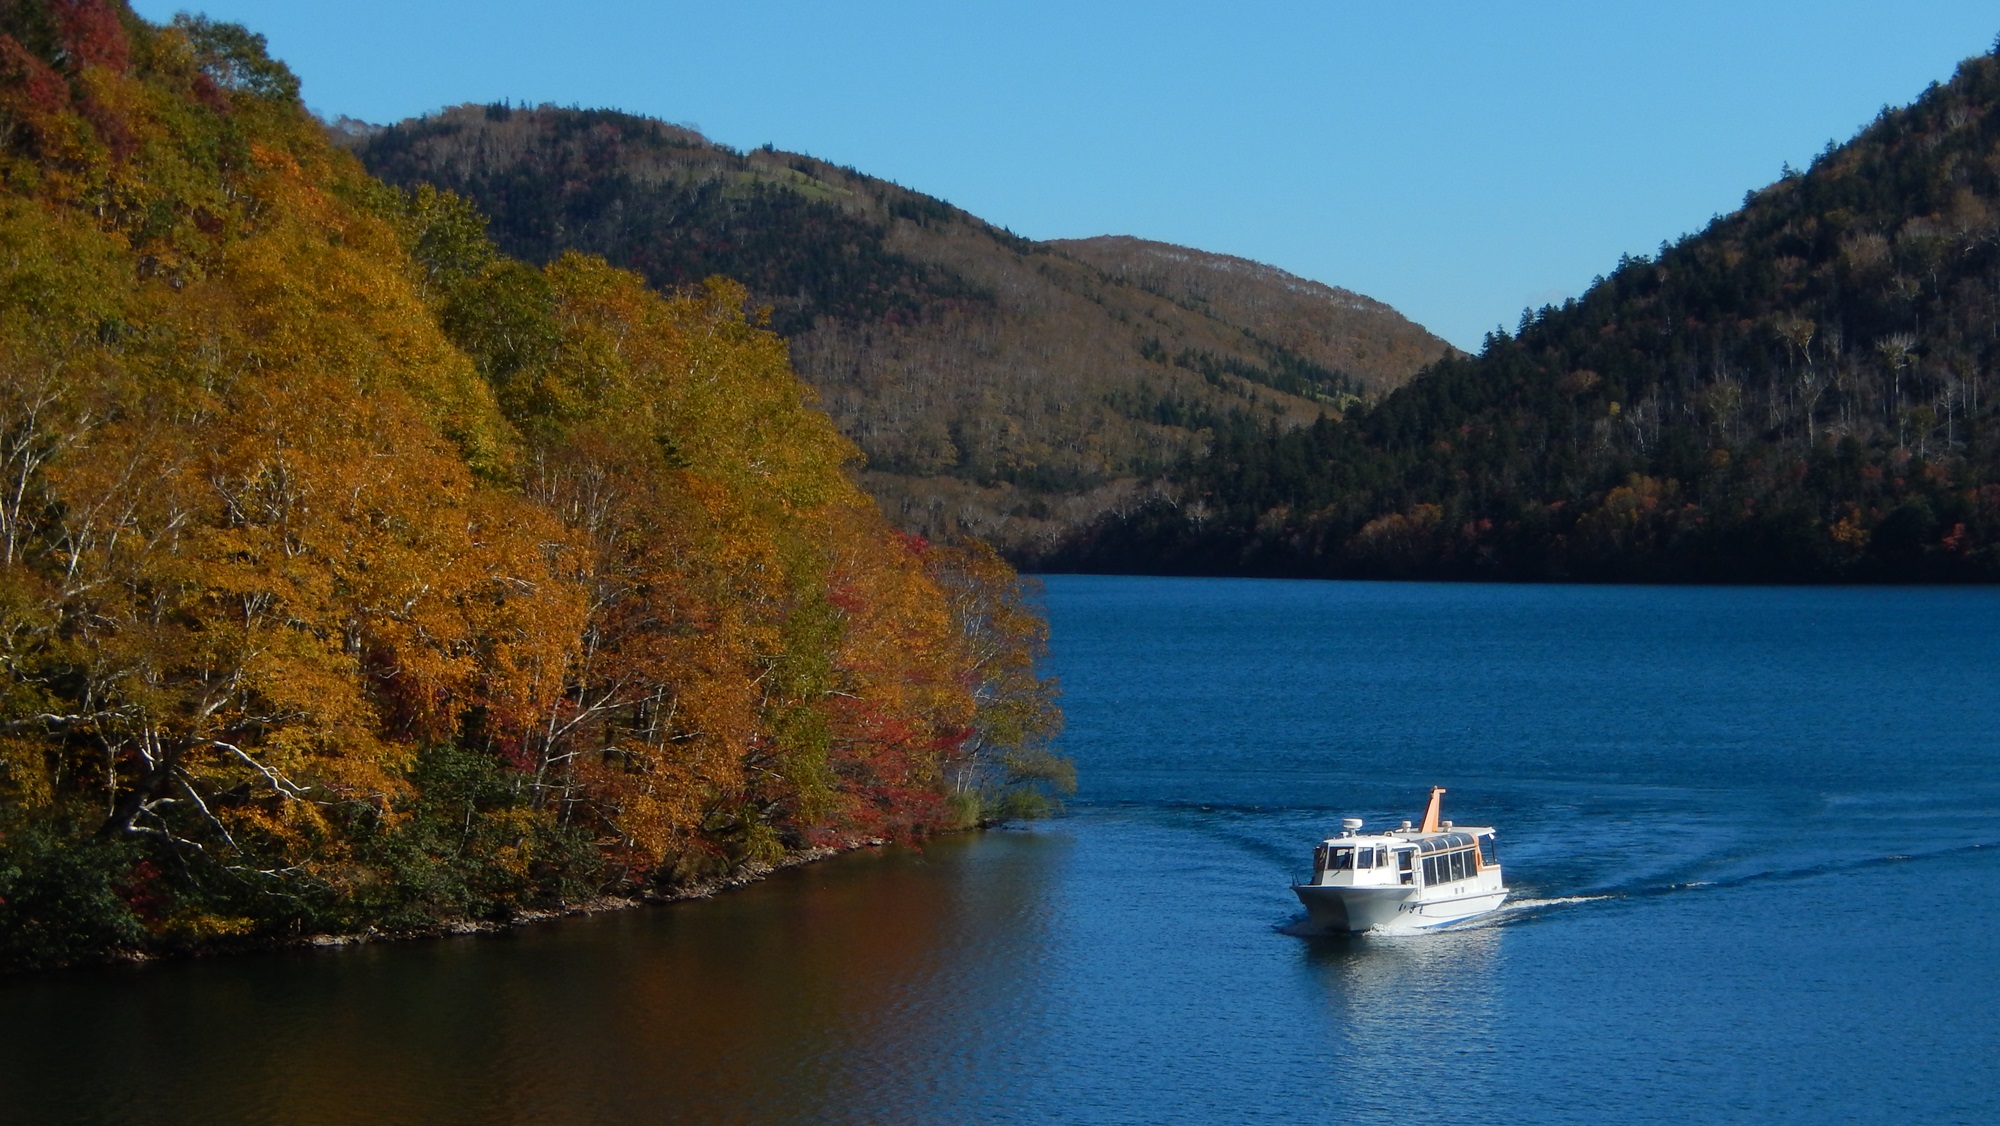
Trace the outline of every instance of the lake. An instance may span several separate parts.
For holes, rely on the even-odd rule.
[[[0,1122],[234,1123],[1677,1122],[2000,1122],[2000,590],[1691,588],[1374,584],[1054,576],[1046,594],[1081,790],[1060,820],[806,866],[717,899],[529,927],[504,936],[123,967],[0,981]],[[1445,816],[1495,826],[1514,903],[1486,919],[1430,935],[1304,937],[1288,883],[1346,814],[1378,824],[1419,816],[1430,785],[1446,785]]]

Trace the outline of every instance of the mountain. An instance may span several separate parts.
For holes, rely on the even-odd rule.
[[[1152,503],[1103,519],[1044,562],[1085,569],[1415,577],[1677,581],[1994,581],[2000,571],[2000,91],[2000,58],[1972,58],[1906,108],[1885,111],[1856,137],[1749,195],[1740,209],[1646,257],[1626,257],[1579,298],[1525,314],[1517,332],[1492,334],[1479,355],[1446,357],[1366,409],[1286,433],[1227,425],[1208,449],[1169,470]]]
[[[489,217],[491,237],[507,253],[540,264],[574,248],[602,256],[668,291],[719,273],[746,284],[790,344],[794,366],[868,460],[862,483],[904,529],[934,537],[970,531],[1023,555],[1047,550],[1084,524],[1137,503],[1142,483],[1205,448],[1217,427],[1233,417],[1293,430],[1398,385],[1449,346],[1380,303],[1246,261],[1129,239],[1031,243],[933,197],[808,156],[766,148],[739,154],[680,126],[608,111],[463,106],[382,129],[350,125],[340,134],[374,174],[398,186],[433,185],[469,198]]]

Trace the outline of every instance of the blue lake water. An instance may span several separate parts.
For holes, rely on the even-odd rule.
[[[526,928],[508,936],[152,965],[0,981],[0,1122],[236,1123],[1663,1122],[2000,1122],[2000,590],[1978,589],[1757,589],[1427,585],[1053,577],[1047,595],[1081,793],[1056,822],[813,865],[714,900]],[[1495,826],[1515,905],[1479,922],[1428,935],[1302,938],[1288,884],[1340,817],[1415,818],[1431,784],[1447,785],[1446,816]]]

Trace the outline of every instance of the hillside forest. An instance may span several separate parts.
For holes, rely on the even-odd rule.
[[[1060,717],[1034,662],[1046,635],[1029,586],[978,541],[929,541],[894,529],[850,476],[859,456],[790,369],[786,347],[742,286],[719,279],[658,292],[640,276],[568,248],[532,264],[500,252],[469,202],[428,188],[405,192],[373,180],[300,105],[295,78],[246,29],[193,16],[151,26],[115,0],[7,0],[0,4],[0,967],[51,966],[133,954],[228,948],[334,933],[418,933],[654,893],[821,848],[930,833],[1043,808],[1068,781],[1068,765],[1048,750]]]
[[[842,432],[858,444],[868,463],[861,481],[902,529],[933,538],[971,531],[1020,559],[1036,558],[1102,515],[1132,509],[1159,476],[1205,448],[1216,427],[1236,414],[1291,430],[1378,396],[1450,350],[1442,341],[1379,302],[1241,259],[1125,237],[1033,243],[928,195],[810,156],[765,147],[738,153],[683,127],[612,111],[466,105],[380,129],[349,122],[339,134],[378,177],[411,190],[428,186],[465,195],[491,217],[491,235],[504,252],[538,265],[579,249],[635,271],[664,292],[719,273],[745,283]]]
[[[1579,298],[1525,313],[1515,331],[1490,334],[1480,355],[1445,357],[1371,406],[1289,429],[1241,412],[1211,431],[1209,444],[1164,472],[1152,502],[1107,517],[1035,563],[1057,569],[1417,578],[1753,582],[1995,581],[2000,572],[2000,160],[2000,56],[1975,56],[1905,109],[1887,109],[1856,137],[1747,197],[1742,208],[1646,257],[1627,257]]]

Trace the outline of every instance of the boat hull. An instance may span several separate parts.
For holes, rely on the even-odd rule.
[[[1311,924],[1319,930],[1358,933],[1385,927],[1421,929],[1446,925],[1497,909],[1508,895],[1505,888],[1420,899],[1420,891],[1406,886],[1376,888],[1310,884],[1292,887],[1307,911]]]

